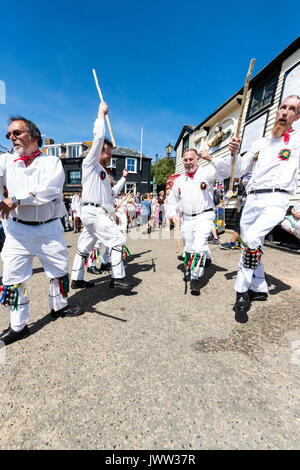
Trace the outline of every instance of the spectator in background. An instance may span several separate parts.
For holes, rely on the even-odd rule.
[[[136,205],[134,201],[134,198],[132,194],[131,193],[128,197],[126,202],[125,205],[127,213],[127,230],[129,226],[132,223],[136,216]]]
[[[138,191],[134,197],[134,200],[135,204],[140,204],[141,202],[141,193],[139,192]]]
[[[74,220],[73,225],[73,232],[76,233],[80,232],[81,228],[81,218],[80,220],[81,214],[81,195],[80,193],[76,193],[73,197],[72,199],[72,203],[73,219]]]
[[[151,231],[151,201],[148,193],[146,193],[142,196],[141,209],[141,217],[142,221],[141,221],[143,229],[142,234],[150,233]]]
[[[288,232],[300,239],[300,199],[294,206],[291,210],[291,215],[286,215],[282,223],[281,222],[281,227]]]
[[[226,250],[242,249],[238,240],[240,236],[240,222],[244,206],[246,202],[247,194],[246,188],[249,181],[251,177],[251,173],[249,173],[238,179],[237,207],[237,215],[233,234],[230,243],[220,244],[220,248]]]
[[[157,199],[157,202],[159,206],[159,227],[161,227],[164,221],[165,215],[164,207],[165,199],[165,193],[162,189],[162,191],[160,191]]]

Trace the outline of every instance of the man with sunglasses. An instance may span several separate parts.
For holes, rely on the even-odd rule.
[[[67,299],[68,285],[68,253],[62,225],[59,218],[65,215],[65,207],[63,203],[62,192],[64,180],[64,173],[61,162],[57,157],[43,155],[38,148],[42,146],[42,140],[40,132],[34,123],[20,116],[9,118],[8,132],[6,136],[12,143],[13,151],[2,155],[0,161],[0,171],[1,195],[5,186],[9,195],[0,202],[0,209],[4,224],[6,238],[1,255],[3,262],[3,284],[0,288],[0,302],[10,307],[10,327],[0,335],[0,340],[6,345],[29,336],[29,330],[27,324],[29,320],[29,301],[26,283],[32,274],[32,261],[34,256],[38,257],[50,281],[49,299],[52,318],[80,315],[83,311],[78,307],[69,307]]]

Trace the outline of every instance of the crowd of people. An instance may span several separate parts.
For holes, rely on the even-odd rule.
[[[105,136],[105,117],[109,111],[105,102],[100,103],[94,126],[93,144],[82,165],[82,194],[75,195],[68,209],[73,215],[72,229],[80,234],[71,272],[71,288],[76,289],[92,288],[96,284],[84,280],[85,266],[93,266],[93,260],[100,255],[100,249],[106,247],[101,263],[111,275],[109,288],[128,291],[133,287],[127,280],[123,258],[130,254],[126,241],[127,228],[138,219],[144,233],[150,233],[156,226],[170,228],[171,220],[181,233],[184,249],[183,257],[186,274],[185,279],[190,281],[190,294],[200,295],[200,279],[211,262],[211,255],[208,243],[215,217],[214,183],[230,176],[232,165],[232,155],[236,154],[235,177],[242,178],[241,185],[246,186],[246,194],[242,195],[239,221],[232,244],[239,238],[242,248],[235,285],[235,321],[245,324],[252,301],[268,299],[268,290],[262,261],[264,238],[278,223],[297,236],[299,232],[300,208],[297,203],[288,217],[289,197],[296,193],[300,154],[300,134],[292,129],[292,124],[300,118],[300,97],[293,95],[283,100],[277,111],[272,135],[256,140],[245,155],[239,155],[240,139],[234,136],[229,143],[230,156],[226,158],[214,158],[207,150],[186,149],[183,158],[185,172],[176,179],[170,192],[161,191],[155,198],[152,194],[124,195],[123,190],[128,171],[124,170],[122,178],[116,183],[107,171],[112,157],[112,144]],[[11,324],[0,336],[0,340],[6,345],[24,338],[31,334],[27,325],[29,318],[29,293],[26,283],[32,275],[32,262],[34,255],[39,258],[49,281],[49,300],[52,318],[80,316],[84,311],[81,306],[68,306],[69,277],[68,270],[68,253],[63,226],[66,221],[66,209],[63,199],[64,172],[60,159],[42,154],[40,150],[42,143],[40,131],[33,122],[20,116],[10,117],[7,135],[13,146],[13,151],[2,155],[0,161],[0,174],[1,194],[6,193],[0,204],[5,239],[2,251],[3,271],[0,302],[9,307]],[[198,165],[202,159],[207,165]]]
[[[114,200],[114,207],[120,206],[118,210],[118,214],[120,218],[120,229],[126,233],[131,227],[142,226],[143,233],[149,233],[154,229],[164,227],[170,231],[172,222],[169,217],[166,217],[166,212],[168,200],[168,196],[170,189],[166,191],[162,190],[156,195],[151,192],[142,194],[138,191],[135,195],[134,192],[125,193],[121,191]],[[66,215],[60,219],[62,223],[65,231],[73,231],[73,233],[80,233],[82,228],[81,217],[81,193],[76,193],[71,199],[65,198],[64,203],[66,207]],[[113,186],[115,181],[110,176]]]

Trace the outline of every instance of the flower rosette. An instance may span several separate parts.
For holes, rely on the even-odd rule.
[[[291,150],[290,150],[286,148],[283,149],[279,152],[278,157],[282,160],[288,160],[291,154]]]
[[[259,160],[258,159],[258,158],[260,151],[258,151],[254,154],[253,159],[255,161]]]

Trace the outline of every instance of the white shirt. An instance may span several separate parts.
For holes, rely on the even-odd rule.
[[[14,161],[20,157],[17,153],[12,154],[7,153],[0,156],[0,179],[3,185],[7,188],[9,197],[15,197],[20,200],[20,204],[15,210],[10,212],[10,217],[16,217],[25,221],[43,221],[64,216],[66,212],[62,193],[65,176],[62,164],[59,158],[52,156],[47,156],[41,153],[27,168],[22,160]],[[31,191],[35,196],[29,195]]]
[[[228,177],[230,174],[230,160],[225,161],[219,158],[204,166],[199,166],[195,173],[193,178],[184,173],[174,181],[173,187],[168,198],[167,213],[167,217],[174,217],[178,208],[186,215],[198,214],[208,209],[214,209],[213,194],[215,179],[222,179]]]
[[[105,124],[103,118],[97,118],[95,122],[93,131],[94,135],[93,143],[88,155],[84,158],[82,166],[82,183],[83,187],[82,192],[82,204],[89,202],[101,205],[111,212],[114,212],[113,207],[113,201],[112,190],[109,178],[105,168],[99,163],[99,160],[101,153],[105,136]]]
[[[78,198],[80,197],[76,195],[72,197],[71,206],[73,211],[76,211],[75,216],[80,218],[81,212],[81,198]]]
[[[271,136],[259,139],[252,144],[250,151],[243,156],[237,156],[235,171],[235,176],[241,176],[248,172],[252,172],[252,176],[247,187],[247,192],[256,189],[269,189],[276,188],[285,190],[291,194],[295,194],[297,186],[297,181],[299,168],[300,152],[300,131],[290,133],[290,139],[288,143],[284,143],[284,137],[276,138]],[[285,153],[288,157],[287,159],[282,159],[278,156]]]

